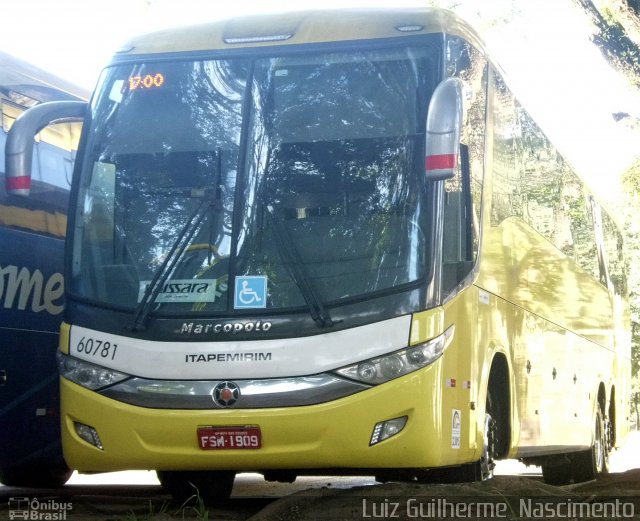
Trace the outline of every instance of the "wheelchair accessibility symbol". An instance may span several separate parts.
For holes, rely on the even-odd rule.
[[[235,280],[235,290],[234,309],[243,309],[266,308],[267,292],[267,277],[263,276],[238,276]]]

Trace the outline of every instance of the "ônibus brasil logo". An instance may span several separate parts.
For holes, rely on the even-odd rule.
[[[67,513],[72,510],[72,503],[68,502],[62,502],[51,499],[44,500],[36,498],[20,497],[11,497],[8,502],[9,510],[9,520],[16,520],[20,519],[38,521],[63,521],[67,520]]]

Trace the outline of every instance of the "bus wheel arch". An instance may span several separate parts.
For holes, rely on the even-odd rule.
[[[494,423],[493,429],[494,430],[492,456],[495,459],[501,459],[506,458],[509,452],[511,437],[511,401],[510,372],[508,362],[506,356],[502,353],[497,353],[492,360],[487,387],[486,409],[487,415],[491,416]]]
[[[492,477],[495,461],[506,457],[509,452],[511,429],[510,422],[511,408],[510,375],[508,362],[504,353],[498,352],[492,359],[486,390],[485,415],[480,420],[482,427],[482,452],[478,467],[478,478],[484,480]]]

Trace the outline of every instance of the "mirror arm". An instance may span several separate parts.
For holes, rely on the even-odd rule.
[[[429,104],[426,127],[426,138],[425,169],[428,180],[435,181],[452,178],[455,174],[458,158],[463,117],[463,84],[461,80],[453,76],[442,81],[436,88]]]
[[[5,146],[5,181],[7,193],[14,195],[28,196],[31,184],[31,173],[34,138],[38,132],[48,125],[55,122],[74,120],[72,121],[82,120],[86,112],[87,103],[78,101],[59,101],[39,104],[24,112],[13,124],[8,134]]]

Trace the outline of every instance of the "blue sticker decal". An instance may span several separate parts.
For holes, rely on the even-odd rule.
[[[266,308],[267,292],[267,276],[237,276],[235,279],[235,288],[234,309],[245,309]]]

